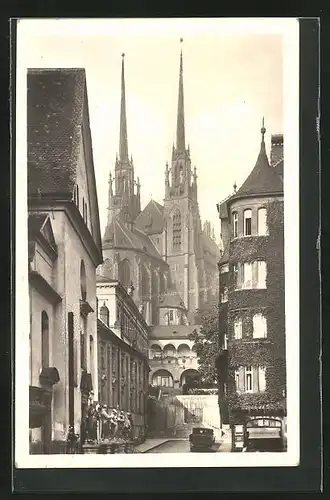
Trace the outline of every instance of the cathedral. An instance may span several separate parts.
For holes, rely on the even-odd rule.
[[[215,299],[217,291],[217,263],[220,256],[213,229],[207,220],[202,227],[198,202],[198,187],[196,167],[192,167],[190,149],[186,146],[185,131],[183,73],[183,59],[181,50],[180,63],[177,119],[176,130],[176,142],[173,146],[171,164],[166,163],[164,185],[164,197],[162,205],[152,199],[141,211],[141,186],[139,178],[135,176],[135,167],[128,148],[125,87],[124,54],[122,56],[119,152],[116,157],[114,173],[110,172],[107,223],[103,238],[103,251],[104,261],[97,271],[100,275],[117,279],[127,289],[142,313],[148,325],[153,327],[174,325],[181,326],[196,325],[196,312]]]

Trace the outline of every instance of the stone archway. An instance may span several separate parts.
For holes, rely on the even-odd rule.
[[[199,384],[201,380],[201,376],[199,372],[197,370],[193,369],[187,369],[182,372],[182,373],[180,377],[180,387],[187,389],[185,390],[192,389],[195,387]]]
[[[155,372],[152,377],[152,385],[155,387],[174,387],[174,382],[172,374],[167,370],[163,369],[160,369]]]

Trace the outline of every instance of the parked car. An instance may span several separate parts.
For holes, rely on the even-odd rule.
[[[192,429],[192,433],[189,435],[190,449],[192,451],[207,451],[211,450],[215,442],[215,438],[213,429],[196,427]]]
[[[248,452],[279,452],[285,450],[284,434],[282,420],[275,418],[265,418],[259,417],[248,420],[245,425],[245,434],[244,438],[245,450]]]

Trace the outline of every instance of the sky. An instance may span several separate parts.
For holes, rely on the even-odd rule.
[[[262,20],[253,27],[248,21],[241,21],[243,29],[237,29],[240,21],[228,23],[224,19],[214,20],[42,20],[21,20],[18,27],[19,55],[25,67],[64,68],[70,67],[85,68],[86,72],[90,120],[102,235],[106,224],[109,173],[114,171],[115,158],[119,148],[119,133],[121,54],[125,53],[126,100],[129,154],[134,158],[135,175],[140,177],[142,208],[151,198],[162,204],[164,195],[164,172],[166,163],[171,161],[172,146],[175,141],[180,49],[183,49],[183,64],[186,140],[190,147],[192,166],[197,166],[199,202],[202,221],[209,220],[213,223],[218,241],[220,228],[216,204],[231,193],[235,181],[239,187],[253,168],[260,148],[260,127],[264,115],[266,130],[266,145],[268,153],[271,134],[283,133],[283,38],[279,29],[271,29]]]

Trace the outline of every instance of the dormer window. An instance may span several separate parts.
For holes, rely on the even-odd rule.
[[[250,209],[248,209],[244,211],[244,236],[251,236],[252,232],[252,210]]]

